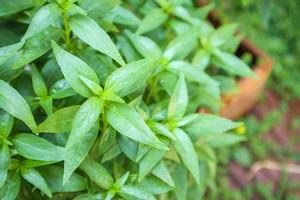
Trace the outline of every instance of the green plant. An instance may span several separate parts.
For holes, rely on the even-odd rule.
[[[216,158],[213,149],[230,145],[242,141],[244,137],[227,132],[242,125],[212,114],[194,114],[199,106],[210,106],[218,110],[221,101],[220,96],[219,83],[205,72],[206,68],[221,67],[226,73],[252,77],[253,73],[245,63],[232,53],[238,44],[233,34],[237,25],[229,25],[216,29],[205,19],[211,7],[198,8],[189,0],[166,1],[162,0],[151,0],[143,1],[129,0],[121,3],[116,0],[35,0],[2,0],[0,9],[2,45],[7,45],[0,48],[0,106],[0,139],[1,143],[0,158],[0,200],[17,199],[118,199],[167,199],[176,197],[180,199],[195,199],[204,195],[206,185],[213,185],[216,165]],[[13,37],[5,37],[9,32]]]

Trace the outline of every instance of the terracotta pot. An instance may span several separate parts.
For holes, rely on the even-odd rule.
[[[256,47],[249,39],[244,39],[241,43],[236,53],[237,55],[241,55],[246,52],[251,54],[255,61],[259,60],[260,64],[251,67],[257,76],[258,77],[254,79],[248,78],[241,78],[238,82],[239,92],[235,94],[227,95],[222,96],[223,107],[221,109],[221,115],[227,118],[232,119],[236,119],[242,116],[246,113],[255,105],[258,98],[263,89],[270,74],[272,70],[272,59],[266,54],[261,50]],[[220,27],[221,23],[217,15],[216,11],[212,11],[208,17],[209,19],[215,27]],[[199,0],[199,5],[203,5],[208,1],[204,0]],[[199,111],[202,112],[203,110]]]

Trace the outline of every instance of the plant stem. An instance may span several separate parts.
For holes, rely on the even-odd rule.
[[[68,6],[65,6],[63,9],[63,18],[65,30],[65,42],[67,46],[68,49],[71,49],[72,45],[71,44],[71,40],[70,36],[71,34],[71,30],[69,24],[69,19],[67,11],[68,11]]]

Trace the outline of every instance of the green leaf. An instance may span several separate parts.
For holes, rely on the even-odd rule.
[[[152,174],[159,178],[161,180],[168,184],[170,186],[174,188],[175,186],[175,185],[170,174],[168,169],[164,163],[165,162],[161,161],[151,170]]]
[[[166,149],[166,146],[161,142],[159,140],[150,129],[146,124],[139,114],[131,107],[126,104],[123,104],[111,102],[107,106],[105,111],[107,120],[112,127],[125,136],[142,143],[157,148],[162,149]]]
[[[102,165],[88,157],[81,163],[80,168],[80,169],[86,173],[90,179],[94,182],[99,186],[104,189],[110,189],[114,183],[114,181],[112,177],[109,173]]]
[[[218,67],[219,67],[231,73],[236,74],[242,76],[254,78],[256,75],[245,62],[236,56],[232,54],[220,51],[221,50],[216,50],[212,53],[216,56],[217,60],[216,60]]]
[[[48,116],[52,115],[53,105],[53,100],[51,96],[47,96],[45,97],[41,97],[40,101],[39,102],[40,105],[44,110]]]
[[[41,137],[31,134],[27,134],[23,133],[21,134],[17,134],[12,140],[14,147],[19,154],[26,158],[36,160],[45,161],[49,161],[58,162],[63,160],[64,158],[64,149],[51,143],[45,139]]]
[[[0,15],[0,17],[13,14],[29,8],[34,6],[35,5],[35,1],[33,0],[21,0],[23,1],[15,0],[1,0]]]
[[[175,165],[174,168],[175,168],[172,174],[172,179],[174,180],[175,186],[175,192],[177,199],[184,200],[186,199],[188,187],[188,181],[187,172],[186,168],[182,165]]]
[[[72,129],[67,142],[65,149],[65,154],[64,171],[63,182],[66,183],[74,171],[80,164],[84,160],[95,141],[97,136],[98,130],[98,122],[97,120],[100,115],[102,106],[102,102],[99,98],[95,97],[91,97],[81,106],[74,119],[72,125]]]
[[[170,132],[168,128],[163,124],[157,122],[151,121],[147,122],[148,125],[154,133],[162,135],[167,137],[171,139],[172,140],[176,139],[175,138],[172,132]]]
[[[137,32],[139,34],[143,34],[153,30],[159,27],[160,26],[167,20],[168,16],[162,9],[154,8],[156,9],[153,9],[147,13],[140,24],[138,29]]]
[[[85,77],[81,75],[79,77],[82,82],[91,90],[94,94],[99,96],[100,95],[103,93],[103,90],[100,85]]]
[[[62,79],[58,81],[54,83],[55,84],[51,86],[50,90],[50,94],[53,99],[60,99],[65,98],[71,96],[73,96],[77,94],[72,88],[69,83],[64,79]]]
[[[115,45],[111,39],[103,29],[92,19],[87,16],[81,15],[77,15],[70,18],[70,27],[76,36],[77,36],[82,40],[93,48],[104,54],[105,54],[112,58],[116,61],[121,65],[124,65],[125,63],[118,51],[118,50]]]
[[[45,84],[45,83],[42,78],[41,75],[37,69],[33,64],[31,67],[31,73],[33,89],[36,95],[40,97],[44,97],[47,96],[48,90],[47,92],[47,88]]]
[[[105,84],[105,91],[108,91],[116,94],[120,96],[121,97],[125,96],[135,91],[145,84],[151,75],[156,63],[156,60],[152,59],[142,59],[144,60],[139,60],[128,64],[115,70],[108,78]]]
[[[166,151],[162,150],[160,150],[152,148],[148,151],[139,163],[139,171],[138,180],[141,181],[153,168],[163,157]]]
[[[25,40],[33,36],[38,33],[42,32],[43,31],[49,26],[57,20],[61,13],[60,14],[60,9],[58,5],[55,3],[50,3],[40,8],[33,17],[31,22],[25,34],[22,39],[23,40]]]
[[[108,13],[110,11],[119,4],[119,1],[117,0],[103,0],[99,1],[95,0],[80,0],[79,3],[80,7],[86,10],[90,16],[101,17]]]
[[[52,193],[45,180],[40,173],[36,170],[32,168],[30,169],[23,169],[21,170],[21,174],[23,178],[34,186],[39,189],[44,193],[50,198],[52,198]]]
[[[83,76],[96,83],[99,84],[99,80],[96,74],[91,67],[90,67],[84,62],[82,60],[66,51],[60,47],[53,41],[52,43],[52,47],[57,61],[64,75],[64,76],[73,89],[82,96],[87,98],[93,96],[92,92],[90,90],[80,79],[80,75]]]
[[[0,110],[0,136],[4,137],[2,138],[7,138],[10,134],[13,127],[14,120],[13,116],[1,109]]]
[[[73,200],[100,200],[104,199],[104,194],[99,194],[101,193],[97,194],[93,194],[85,193],[86,194],[81,194],[75,197]]]
[[[12,69],[17,69],[26,65],[45,54],[51,47],[51,41],[53,40],[57,40],[61,37],[63,33],[61,29],[54,27],[49,26],[46,30],[42,31],[44,32],[39,33],[28,39],[22,49],[15,54],[11,59],[15,61],[12,65]]]
[[[173,132],[176,138],[176,140],[175,141],[171,141],[176,151],[180,156],[184,164],[191,173],[197,183],[198,185],[200,180],[199,181],[200,176],[199,171],[199,164],[196,152],[195,151],[193,144],[190,138],[189,137],[182,129],[176,128]]]
[[[122,151],[127,157],[133,161],[137,160],[136,159],[138,148],[138,144],[134,141],[130,139],[129,138],[122,135],[121,134],[118,138],[118,142],[119,146]]]
[[[142,190],[146,190],[145,191],[150,193],[154,195],[160,194],[164,195],[164,193],[166,193],[174,189],[158,178],[154,176],[147,176],[141,183],[136,186]]]
[[[5,183],[1,188],[0,186],[0,199],[3,200],[15,200],[19,192],[20,186],[20,177],[19,173],[15,171],[12,171],[8,173],[8,176]]]
[[[116,138],[116,134],[115,130],[110,127],[107,127],[109,128],[105,129],[101,135],[101,136],[97,151],[98,154],[101,155],[107,151],[113,144],[114,143]]]
[[[245,137],[234,134],[226,133],[216,133],[214,134],[210,134],[199,138],[197,142],[199,144],[204,143],[208,145],[213,148],[221,148],[230,146],[245,140],[247,139]]]
[[[184,116],[188,103],[188,93],[186,84],[184,76],[181,74],[179,79],[176,85],[170,100],[168,110],[168,118],[180,118]]]
[[[106,162],[115,158],[122,153],[121,149],[120,149],[118,144],[115,142],[104,154],[101,160],[101,164],[102,163]]]
[[[225,118],[216,115],[208,114],[197,114],[197,118],[196,118],[184,128],[190,134],[194,136],[198,137],[202,135],[207,135],[217,133],[223,133],[235,128],[241,125],[241,123],[237,123]]]
[[[0,50],[0,65],[2,65],[4,63],[11,57],[23,46],[25,42],[23,41],[21,42],[7,46],[1,47]]]
[[[197,43],[197,34],[198,32],[196,28],[193,28],[179,35],[172,40],[167,47],[166,51],[165,51],[163,56],[167,59],[169,60],[182,59],[184,58],[193,50]]]
[[[156,43],[154,41],[147,37],[134,34],[129,31],[127,31],[125,32],[127,36],[136,49],[143,57],[148,58],[160,58],[162,54],[161,50],[160,49]]]
[[[149,193],[144,190],[141,189],[134,186],[128,185],[126,185],[121,188],[121,191],[118,192],[119,195],[126,199],[133,200],[133,199],[138,200],[156,200],[155,196]]]
[[[36,133],[60,133],[67,132],[71,131],[72,123],[74,118],[80,107],[81,106],[72,106],[68,107],[65,107],[59,110],[54,113],[43,122],[40,124],[38,126],[34,131]]]
[[[63,169],[63,168],[58,166],[52,165],[47,165],[49,166],[45,166],[41,167],[39,171],[45,179],[48,185],[52,192],[76,192],[81,191],[86,189],[86,184],[85,179],[81,176],[75,173],[73,173],[68,182],[64,185],[62,185]]]
[[[135,27],[139,26],[140,22],[140,20],[132,11],[121,6],[119,6],[113,10],[115,12],[112,12],[113,18],[113,22],[129,27]]]
[[[36,126],[35,122],[30,109],[27,103],[23,98],[17,91],[4,81],[0,80],[0,107],[15,117],[19,119],[25,123],[26,125],[32,129],[34,129]]]
[[[222,26],[212,33],[209,39],[209,44],[215,47],[219,47],[227,43],[227,42],[232,40],[234,34],[237,29],[238,25],[236,24],[229,24]]]
[[[207,51],[203,49],[199,49],[201,50],[198,50],[194,57],[192,61],[193,67],[194,65],[197,69],[201,70],[205,70],[209,64],[210,60],[210,53]]]
[[[10,155],[9,148],[6,144],[2,144],[1,146],[0,144],[0,189],[3,186],[7,178],[7,176],[10,160]]]

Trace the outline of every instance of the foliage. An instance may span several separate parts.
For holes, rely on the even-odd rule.
[[[194,114],[199,107],[210,107],[217,111],[221,103],[220,82],[209,75],[237,75],[253,77],[253,73],[245,63],[233,53],[239,40],[233,36],[237,25],[229,25],[216,29],[205,19],[212,6],[197,8],[190,0],[179,0],[175,1],[155,0],[140,1],[132,0],[121,2],[114,0],[22,0],[2,0],[0,10],[0,32],[1,36],[0,61],[0,155],[0,200],[19,199],[146,199],[195,199],[203,196],[207,185],[213,185],[217,162],[214,149],[234,144],[246,139],[229,131],[242,125],[212,114]],[[218,67],[222,70],[220,74],[212,71]]]

